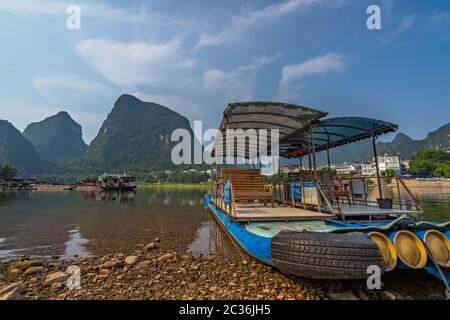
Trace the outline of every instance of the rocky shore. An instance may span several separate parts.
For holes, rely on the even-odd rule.
[[[59,299],[100,299],[104,300],[131,299],[223,299],[244,300],[248,299],[267,300],[277,299],[282,300],[292,299],[301,300],[336,299],[356,300],[379,299],[444,299],[444,287],[442,283],[424,274],[408,271],[394,272],[384,276],[381,290],[368,290],[365,281],[324,281],[296,278],[283,275],[276,270],[257,261],[250,257],[231,257],[227,259],[220,255],[214,256],[203,256],[186,252],[176,252],[159,249],[157,240],[128,253],[117,253],[99,257],[62,260],[57,257],[43,260],[34,260],[25,258],[20,261],[0,261],[0,300],[30,299],[34,300]],[[81,273],[81,288],[69,289],[67,282],[70,276],[68,270],[69,266],[79,266]]]

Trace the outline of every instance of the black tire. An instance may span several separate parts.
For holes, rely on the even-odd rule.
[[[366,234],[358,232],[346,234],[320,233],[314,232],[302,232],[282,231],[272,238],[271,247],[271,252],[273,265],[284,273],[304,277],[316,279],[366,279],[369,275],[367,272],[367,268],[372,265],[376,265],[380,267],[382,275],[386,272],[384,262],[381,253],[376,245]]]

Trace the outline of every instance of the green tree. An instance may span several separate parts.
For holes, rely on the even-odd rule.
[[[385,171],[385,175],[386,177],[390,177],[394,176],[394,170],[390,168],[387,168]]]
[[[450,164],[440,163],[436,168],[433,173],[435,177],[450,178]]]
[[[16,175],[18,171],[12,164],[8,163],[6,163],[6,165],[5,163],[1,169],[0,174],[0,176],[4,179],[11,179]]]
[[[441,174],[445,168],[446,165],[450,165],[450,154],[442,150],[429,149],[425,149],[418,152],[411,158],[410,165],[410,171],[414,174],[436,174],[436,169],[440,168],[437,173]]]

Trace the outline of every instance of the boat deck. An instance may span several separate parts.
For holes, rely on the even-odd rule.
[[[273,207],[268,203],[266,207],[261,203],[235,203],[235,213],[234,220],[239,221],[291,221],[295,220],[299,221],[306,220],[317,220],[336,219],[335,215],[324,212],[319,212],[301,208],[298,206],[294,207],[277,204]],[[340,204],[341,209],[344,216],[349,218],[354,217],[368,217],[370,221],[371,217],[408,214],[406,215],[416,215],[421,213],[418,211],[402,209],[382,209],[377,207],[355,204],[351,205],[345,204]]]
[[[273,208],[270,203],[265,206],[261,203],[244,203],[246,204],[235,203],[235,220],[240,221],[247,221],[280,220],[284,221],[289,220],[308,220],[313,219],[317,220],[326,219],[334,219],[335,215],[324,213],[308,210],[280,205],[276,204]]]
[[[378,207],[355,204],[350,205],[346,203],[341,203],[340,205],[343,215],[348,217],[355,216],[381,216],[393,214],[420,214],[420,211],[409,210],[403,209],[382,209]]]

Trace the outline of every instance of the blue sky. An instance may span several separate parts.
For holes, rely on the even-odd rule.
[[[0,0],[0,118],[9,120],[22,131],[28,123],[40,120],[65,109],[83,126],[84,138],[88,144],[95,135],[119,95],[123,93],[133,94],[143,100],[163,104],[193,120],[203,120],[207,128],[217,126],[224,108],[229,101],[275,100],[300,104],[329,112],[331,116],[354,115],[378,118],[399,124],[401,131],[416,139],[450,121],[450,1],[400,0],[367,1],[361,0],[295,0],[271,1],[263,0],[115,1]],[[66,29],[66,10],[69,3],[81,7],[81,30]],[[371,3],[381,7],[381,30],[368,30],[366,9]]]

